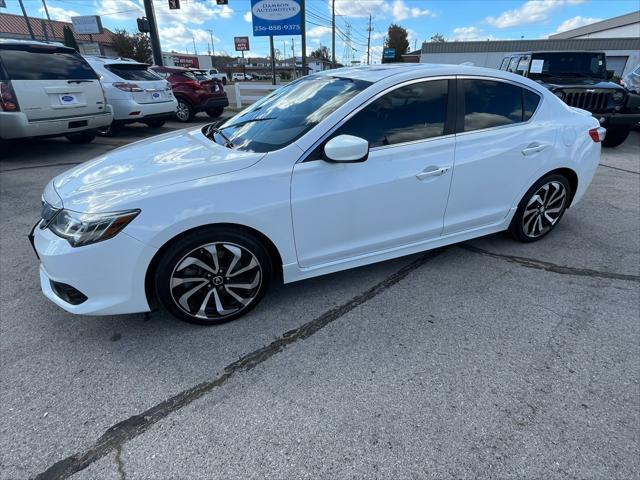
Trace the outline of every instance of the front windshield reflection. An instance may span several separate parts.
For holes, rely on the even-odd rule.
[[[309,76],[282,87],[224,123],[218,127],[237,149],[258,152],[268,152],[284,147],[303,135],[343,104],[370,85],[370,82],[326,76]]]

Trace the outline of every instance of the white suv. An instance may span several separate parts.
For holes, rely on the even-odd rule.
[[[232,73],[232,80],[235,81],[251,80],[253,78],[251,75],[242,73]]]
[[[87,143],[95,139],[95,129],[111,124],[113,111],[106,101],[97,75],[83,58],[74,50],[58,43],[12,40],[0,40],[0,140],[44,136],[66,136],[72,143]]]
[[[128,59],[87,56],[86,60],[99,76],[108,102],[113,107],[113,122],[106,131],[107,134],[114,134],[126,123],[142,122],[153,128],[161,127],[167,120],[175,114],[177,107],[177,101],[172,92],[171,84],[149,69],[148,65]]]

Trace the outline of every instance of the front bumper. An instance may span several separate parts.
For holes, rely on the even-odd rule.
[[[163,102],[142,104],[138,103],[131,99],[125,100],[114,100],[110,102],[114,110],[114,115],[113,119],[116,121],[129,121],[133,122],[151,118],[160,118],[164,116],[169,117],[174,114],[177,108],[177,100],[173,97],[172,100]],[[133,112],[141,112],[136,115],[129,115]]]
[[[34,248],[41,261],[40,274],[41,288],[46,297],[68,312],[79,314],[104,315],[143,312],[150,310],[145,291],[145,279],[147,268],[157,250],[144,244],[122,232],[113,238],[105,241],[85,246],[74,248],[65,240],[57,236],[47,229],[43,230],[36,226],[33,235]],[[51,281],[72,286],[88,298],[81,303],[74,305],[64,300],[54,291]]]
[[[227,98],[226,94],[222,97],[209,99],[209,100],[198,108],[203,111],[215,108],[223,107],[223,108],[229,106],[228,96]]]
[[[7,139],[48,136],[62,136],[80,132],[86,130],[96,129],[110,124],[113,117],[111,106],[107,105],[107,112],[83,116],[78,116],[36,121],[29,121],[26,115],[22,112],[0,112],[0,138]],[[81,126],[69,128],[74,124],[81,124]]]

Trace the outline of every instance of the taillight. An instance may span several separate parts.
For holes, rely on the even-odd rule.
[[[19,104],[14,90],[10,81],[0,81],[0,111],[12,112],[16,112],[20,111]]]
[[[606,129],[602,127],[597,127],[599,128],[594,128],[589,130],[589,135],[593,141],[597,143],[601,142],[605,139],[606,133]]]
[[[141,92],[144,90],[136,84],[134,83],[118,82],[114,82],[113,86],[123,91],[130,92]]]

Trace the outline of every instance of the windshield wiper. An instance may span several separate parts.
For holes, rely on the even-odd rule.
[[[243,121],[230,125],[222,127],[222,129],[224,129],[242,126],[242,125],[250,123],[264,121],[274,119],[276,119],[276,117],[265,117],[261,118],[256,118]]]
[[[225,143],[225,147],[232,148],[233,148],[233,144],[231,140],[219,129],[214,126],[216,124],[211,124],[208,128],[206,134],[206,136],[212,139],[213,139],[212,134],[216,134],[220,135],[223,139]]]

